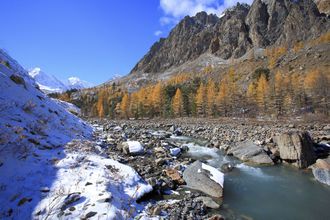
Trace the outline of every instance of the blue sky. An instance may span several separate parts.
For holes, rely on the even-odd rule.
[[[126,75],[148,50],[154,42],[158,40],[160,36],[166,36],[171,28],[185,15],[194,15],[197,11],[204,10],[213,13],[219,13],[227,7],[238,2],[229,0],[9,0],[1,0],[1,10],[0,14],[1,24],[0,47],[6,50],[9,54],[26,68],[39,67],[44,71],[54,75],[58,78],[63,80],[71,76],[77,76],[82,79],[97,84],[102,83],[116,74]],[[251,0],[241,0],[247,2]]]

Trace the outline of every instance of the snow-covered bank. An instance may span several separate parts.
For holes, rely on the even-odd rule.
[[[55,166],[58,170],[56,179],[51,186],[50,191],[46,198],[40,202],[34,212],[34,216],[43,219],[55,219],[60,217],[67,219],[77,219],[82,217],[91,216],[95,219],[128,219],[133,217],[139,212],[144,208],[135,201],[144,194],[151,191],[152,187],[144,182],[136,172],[130,167],[113,160],[95,154],[75,153],[68,153],[65,158],[59,161]]]
[[[63,146],[72,139],[81,139],[90,138],[92,134],[92,127],[80,119],[69,112],[64,108],[48,97],[38,89],[35,82],[21,66],[7,54],[4,51],[0,50],[0,158],[0,219],[30,219],[33,210],[43,197],[45,189],[50,187],[56,178],[57,173],[57,169],[54,165],[55,163],[66,156],[63,152]]]

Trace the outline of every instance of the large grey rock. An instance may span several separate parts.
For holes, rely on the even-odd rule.
[[[275,137],[275,141],[279,149],[281,159],[282,159],[290,163],[292,163],[296,166],[300,168],[306,168],[315,162],[316,158],[314,150],[314,144],[308,132],[287,132],[282,134]]]
[[[330,185],[330,157],[329,157],[325,159],[318,159],[315,164],[311,166],[313,174],[315,178],[315,179],[324,184]]]
[[[202,192],[213,197],[220,198],[223,196],[223,180],[224,176],[222,172],[199,161],[195,161],[195,162],[188,166],[184,172],[183,174],[183,178],[187,184],[188,187]]]
[[[257,164],[272,165],[274,164],[272,160],[262,148],[251,141],[246,141],[238,144],[230,148],[227,152],[228,154],[232,154],[236,157],[243,161]]]

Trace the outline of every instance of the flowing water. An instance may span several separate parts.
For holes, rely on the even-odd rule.
[[[267,167],[254,167],[244,164],[232,157],[224,155],[220,150],[203,147],[204,142],[191,139],[187,145],[189,150],[184,156],[201,160],[217,168],[226,163],[232,163],[235,167],[231,172],[225,173],[224,194],[224,199],[222,207],[214,212],[219,213],[231,219],[268,219],[293,220],[330,219],[330,187],[322,184],[316,181],[310,171],[303,170],[299,170],[288,165],[279,165]],[[188,142],[185,136],[181,141]],[[180,139],[176,138],[171,140],[180,141]]]

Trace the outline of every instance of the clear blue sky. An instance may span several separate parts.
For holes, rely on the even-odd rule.
[[[4,49],[25,68],[39,67],[47,73],[54,75],[59,79],[64,80],[71,76],[77,76],[83,80],[98,84],[107,80],[116,74],[126,75],[144,54],[148,51],[152,44],[159,39],[159,36],[166,36],[171,28],[185,15],[193,15],[199,11],[204,10],[210,13],[219,13],[227,7],[236,4],[237,0],[209,0],[205,1],[197,0],[0,0],[0,18],[1,22],[0,41],[0,47]],[[238,0],[248,2],[253,0]]]
[[[70,76],[75,75],[82,79],[96,84],[104,82],[115,74],[127,74],[139,59],[147,52],[149,48],[159,37],[155,36],[154,32],[160,28],[159,19],[162,13],[158,0],[148,0],[146,4],[142,4],[140,0],[22,0],[2,0],[1,4],[0,17],[1,22],[0,47],[5,49],[9,54],[26,68],[38,66],[46,72],[54,75],[60,79],[65,79]]]

